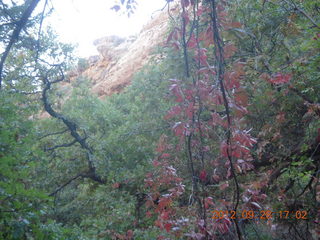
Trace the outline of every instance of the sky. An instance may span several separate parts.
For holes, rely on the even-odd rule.
[[[52,15],[45,20],[45,24],[52,26],[58,34],[61,41],[76,44],[78,44],[78,48],[76,54],[81,57],[86,57],[98,54],[93,44],[93,41],[101,37],[112,35],[116,35],[124,37],[137,34],[141,30],[143,25],[146,24],[157,11],[164,7],[166,0],[137,0],[138,4],[135,13],[128,18],[128,15],[121,14],[109,9],[118,1],[110,0],[51,0],[50,3],[55,9]]]

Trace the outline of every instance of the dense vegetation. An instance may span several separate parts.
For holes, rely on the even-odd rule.
[[[164,40],[166,46],[154,50],[156,58],[135,75],[131,84],[122,93],[101,99],[90,92],[90,80],[80,76],[72,82],[72,92],[65,93],[60,83],[68,80],[68,72],[76,65],[71,46],[57,42],[51,29],[42,29],[42,22],[51,11],[46,1],[31,0],[24,3],[0,1],[0,40],[3,51],[0,64],[0,239],[318,239],[320,219],[320,120],[320,54],[320,6],[317,0],[270,0],[265,1],[247,0],[218,1],[182,0],[178,2],[179,14],[170,15],[171,26]],[[125,8],[131,15],[136,1],[126,0],[114,6],[115,10]],[[32,13],[36,6],[41,4],[45,7],[38,15]],[[173,3],[167,0],[169,10]],[[45,111],[49,117],[41,117]]]

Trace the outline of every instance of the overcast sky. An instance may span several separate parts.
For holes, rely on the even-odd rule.
[[[144,24],[152,17],[152,13],[162,8],[165,4],[165,0],[137,0],[138,4],[135,14],[129,18],[125,15],[121,15],[109,9],[116,2],[112,0],[51,0],[51,3],[55,9],[55,10],[51,17],[45,20],[47,24],[52,25],[59,35],[60,39],[65,42],[69,42],[79,44],[78,52],[79,56],[84,57],[97,54],[92,42],[96,39],[104,36],[111,35],[127,36],[135,34],[139,32]]]

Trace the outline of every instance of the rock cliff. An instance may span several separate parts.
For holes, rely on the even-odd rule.
[[[164,11],[159,13],[151,19],[149,23],[147,23],[136,37],[122,38],[115,36],[108,36],[97,40],[93,43],[97,48],[100,56],[93,56],[88,59],[88,64],[87,68],[80,71],[71,73],[70,76],[71,81],[77,77],[82,76],[87,78],[93,83],[92,92],[102,97],[115,93],[119,93],[123,88],[129,84],[134,73],[140,70],[154,55],[152,52],[155,47],[162,44],[165,40],[165,36],[168,29],[169,22],[167,12]]]

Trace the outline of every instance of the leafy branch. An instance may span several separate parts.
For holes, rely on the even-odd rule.
[[[6,47],[4,52],[2,54],[0,61],[0,89],[2,88],[3,70],[5,62],[13,45],[18,39],[21,31],[25,26],[27,23],[29,18],[36,7],[40,1],[41,0],[32,0],[29,5],[23,13],[21,18],[16,24],[16,26],[10,38],[10,40]]]

